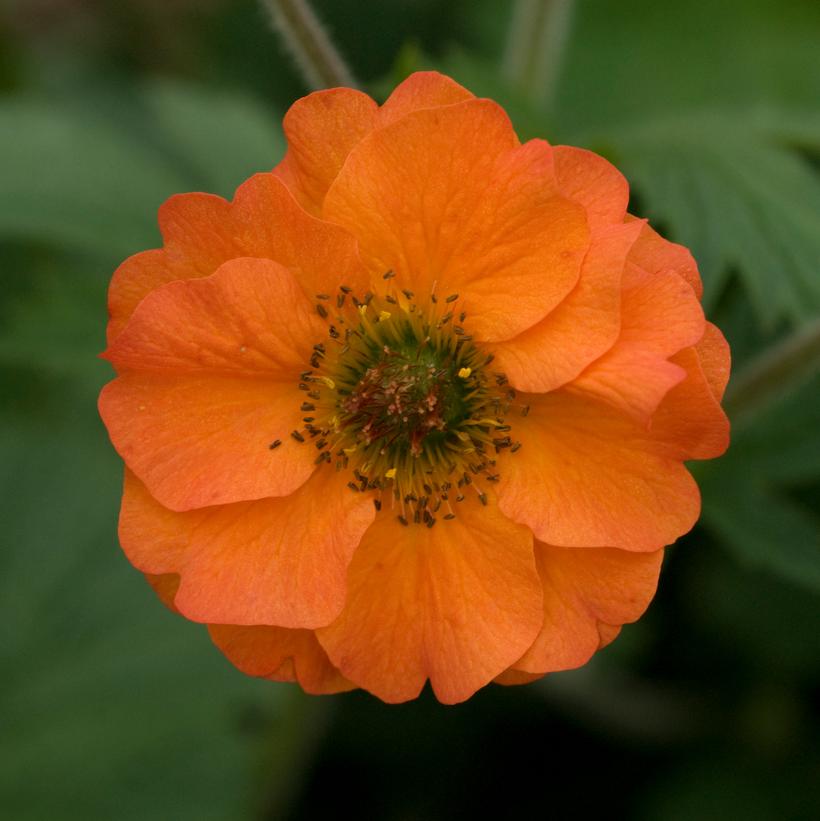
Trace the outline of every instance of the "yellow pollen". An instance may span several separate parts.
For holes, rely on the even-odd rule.
[[[391,313],[387,311],[383,310],[382,309],[379,313],[379,317],[380,321],[385,321],[391,318]]]
[[[467,379],[471,374],[473,370],[469,367],[462,367],[458,372],[458,376],[463,379]]]
[[[353,446],[351,447],[345,448],[343,449],[344,453],[348,455],[348,456],[353,454],[357,450],[357,446]]]
[[[397,469],[395,468],[391,468],[385,472],[385,477],[389,479],[393,479],[396,475],[397,473]]]
[[[326,376],[318,376],[314,377],[324,384],[331,390],[335,389],[335,384],[334,380]]]

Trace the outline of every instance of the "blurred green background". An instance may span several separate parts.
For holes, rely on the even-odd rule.
[[[633,184],[633,210],[694,251],[706,282],[706,307],[733,347],[733,446],[723,460],[694,467],[705,497],[702,522],[668,553],[658,596],[645,617],[583,670],[550,676],[525,688],[488,687],[464,705],[442,708],[427,691],[418,702],[389,708],[364,693],[309,699],[292,687],[244,678],[211,646],[204,630],[167,613],[115,543],[121,468],[95,412],[96,394],[111,372],[95,355],[104,347],[105,292],[112,270],[126,255],[159,244],[155,209],[172,192],[202,189],[228,195],[250,173],[271,168],[282,155],[281,115],[307,89],[255,0],[5,0],[0,8],[0,519],[0,817],[11,819],[310,819],[346,811],[377,819],[439,819],[475,815],[652,819],[820,819],[820,394],[816,368],[820,359],[820,4],[814,0],[736,0],[660,3],[655,0],[581,0],[571,5],[564,43],[528,25],[509,42],[512,5],[492,0],[317,0],[315,5],[364,88],[380,97],[411,70],[436,67],[507,107],[521,134],[593,148],[616,162]],[[540,3],[518,3],[520,14]]]

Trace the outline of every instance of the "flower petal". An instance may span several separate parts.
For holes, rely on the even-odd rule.
[[[154,289],[173,281],[209,276],[225,261],[239,257],[259,257],[273,260],[291,269],[310,300],[317,293],[335,291],[342,283],[364,292],[366,280],[353,237],[341,228],[310,216],[298,204],[281,180],[269,173],[254,175],[238,189],[232,204],[212,195],[188,194],[172,196],[160,209],[160,223],[165,248],[140,253],[126,260],[115,272],[109,291],[109,343],[119,334],[141,300]]]
[[[569,198],[579,202],[585,207],[591,227],[595,230],[624,221],[629,198],[629,186],[623,175],[610,163],[602,157],[590,151],[569,146],[554,146],[554,152],[556,171],[561,191]]]
[[[605,548],[560,548],[536,542],[536,562],[544,588],[544,624],[533,645],[514,666],[515,670],[536,674],[576,668],[585,664],[599,648],[602,640],[599,628],[603,623],[607,635],[611,635],[611,628],[635,621],[642,615],[655,593],[663,554],[663,549],[648,554]]]
[[[683,246],[671,242],[663,238],[648,225],[644,223],[644,228],[630,254],[630,263],[644,272],[651,274],[667,271],[672,271],[686,281],[692,288],[699,301],[702,297],[702,284],[697,265],[690,251]],[[628,220],[637,219],[629,215]]]
[[[302,209],[282,182],[273,173],[255,174],[237,189],[232,206],[232,213],[241,239],[242,255],[271,259],[288,268],[312,302],[317,293],[334,293],[342,284],[364,293],[368,282],[366,272],[360,261],[356,242],[352,235],[338,226],[311,216]]]
[[[327,191],[354,146],[375,127],[378,106],[367,94],[348,88],[335,88],[314,92],[295,102],[285,115],[283,125],[288,144],[288,150],[284,159],[273,171],[288,187],[302,206],[311,213],[319,215]]]
[[[231,625],[209,625],[209,632],[214,643],[237,668],[248,675],[267,678],[278,681],[297,681],[306,692],[313,694],[329,694],[347,691],[354,688],[353,684],[345,679],[331,663],[312,630],[260,626],[242,627]]]
[[[566,298],[540,322],[517,336],[493,347],[498,368],[505,373],[515,388],[533,392],[549,392],[575,378],[587,365],[610,349],[618,338],[620,323],[621,280],[627,254],[641,229],[641,223],[632,222],[605,228],[593,235],[591,247],[583,262],[579,282]]]
[[[372,501],[364,494],[350,492],[340,475],[330,468],[318,469],[310,480],[290,496],[175,513],[160,505],[134,475],[127,471],[119,530],[122,547],[131,562],[141,571],[153,574],[178,573],[181,582],[174,601],[179,613],[193,621],[239,625],[274,625],[293,628],[311,628],[331,622],[344,606],[347,564],[375,514]]]
[[[621,334],[613,348],[588,367],[570,386],[570,390],[602,400],[646,423],[668,391],[685,378],[685,371],[668,360],[685,347],[693,345],[703,336],[705,321],[700,304],[690,285],[672,270],[650,274],[629,266],[622,298]]]
[[[153,291],[143,300],[127,326],[104,354],[117,368],[169,373],[213,371],[236,374],[249,374],[290,381],[295,378],[309,360],[313,344],[327,335],[326,325],[320,318],[289,270],[271,260],[240,258],[225,263],[210,277],[176,281]]]
[[[221,197],[203,193],[175,194],[160,206],[158,217],[165,248],[140,253],[127,259],[115,272],[109,288],[108,301],[110,319],[107,332],[109,343],[120,332],[143,297],[153,289],[175,280],[206,276],[212,273],[222,262],[242,254],[235,241],[229,203]]]
[[[288,494],[305,482],[315,468],[309,446],[297,444],[288,434],[302,425],[300,407],[303,395],[294,384],[229,375],[209,374],[174,375],[132,371],[125,373],[104,387],[99,399],[99,410],[115,448],[127,464],[165,506],[180,511],[217,504]],[[278,439],[283,444],[272,451],[269,446]]]
[[[460,503],[455,520],[439,522],[435,527],[400,526],[393,515],[383,512],[366,533],[349,569],[349,597],[340,618],[316,634],[332,661],[346,677],[386,701],[399,702],[416,697],[428,677],[439,700],[448,704],[462,701],[505,669],[531,644],[542,622],[540,586],[534,564],[531,532],[503,518],[494,504],[484,508],[474,499]]]
[[[697,348],[686,348],[671,360],[685,372],[685,379],[669,392],[652,418],[651,432],[662,448],[674,458],[683,459],[709,459],[722,455],[729,445],[729,420],[721,407],[702,365]]]
[[[587,401],[560,390],[547,395],[521,395],[521,401],[531,407],[529,415],[515,422],[512,436],[522,442],[521,450],[507,459],[501,468],[498,492],[500,509],[514,520],[528,525],[542,542],[568,547],[615,547],[639,551],[654,551],[675,540],[692,527],[701,509],[697,486],[678,459],[671,458],[649,431],[603,404]]]
[[[146,580],[155,592],[158,597],[167,608],[178,615],[180,615],[174,603],[174,599],[179,586],[179,576],[176,574],[148,574],[144,574]]]
[[[308,362],[313,342],[324,337],[326,330],[288,270],[269,260],[239,259],[228,262],[209,278],[173,282],[149,294],[105,355],[119,368],[128,369],[102,390],[98,407],[117,451],[163,505],[179,510],[289,493],[306,480],[314,468],[311,454],[290,439],[289,432],[302,427],[298,375]],[[277,439],[286,444],[272,452],[268,446]]]
[[[520,147],[507,117],[495,103],[476,99],[452,105],[417,111],[371,133],[353,150],[325,199],[325,217],[346,227],[359,239],[361,254],[376,287],[383,286],[382,273],[393,269],[396,286],[424,294],[434,290],[443,297],[457,292],[470,318],[471,331],[483,340],[507,339],[533,325],[560,302],[575,285],[590,240],[583,207],[564,198],[557,189],[550,146],[539,140]]]
[[[705,328],[704,335],[695,347],[706,379],[717,402],[722,400],[729,379],[731,366],[731,358],[729,346],[721,331],[713,323],[707,322]]]
[[[474,98],[473,94],[450,78],[435,71],[415,72],[395,88],[378,113],[377,120],[379,128],[387,125],[416,110],[452,104]]]
[[[537,674],[527,673],[511,668],[498,675],[494,680],[494,683],[507,686],[528,684],[542,678],[542,674]]]

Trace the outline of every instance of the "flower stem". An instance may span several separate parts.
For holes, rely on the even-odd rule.
[[[351,71],[336,48],[307,0],[261,0],[268,12],[272,23],[290,52],[308,87],[312,90],[340,86],[357,87]]]
[[[730,386],[724,405],[732,420],[744,419],[795,388],[820,368],[820,319],[815,319],[764,353],[743,370]]]
[[[502,71],[511,86],[521,91],[535,107],[549,110],[554,102],[558,78],[569,37],[574,0],[517,0],[514,8],[503,59]]]

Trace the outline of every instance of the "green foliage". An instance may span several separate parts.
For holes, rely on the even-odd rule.
[[[809,504],[801,503],[799,489],[816,486],[820,477],[820,380],[816,377],[793,392],[788,385],[782,386],[783,397],[748,423],[735,428],[731,450],[718,462],[703,466],[699,473],[703,498],[703,514],[705,523],[718,534],[740,560],[772,570],[796,584],[805,585],[820,593],[820,518]]]
[[[255,172],[268,170],[282,157],[284,145],[280,127],[265,108],[241,95],[205,91],[175,82],[153,82],[133,91],[130,104],[83,97],[56,103],[25,94],[0,100],[0,153],[5,167],[0,178],[0,236],[40,239],[113,259],[159,244],[155,226],[157,207],[172,193],[199,189],[230,196],[240,182]]]
[[[610,131],[590,143],[610,146],[607,152],[630,179],[655,222],[668,227],[672,238],[692,248],[706,283],[705,306],[713,309],[731,271],[738,274],[762,323],[773,328],[782,320],[797,324],[820,313],[820,230],[820,183],[814,170],[798,154],[777,143],[773,129],[748,112],[710,114],[697,111],[681,116],[661,117]]]
[[[0,603],[3,727],[0,737],[0,787],[6,817],[17,819],[70,818],[145,819],[163,805],[165,817],[177,819],[231,819],[251,798],[249,765],[254,740],[241,725],[242,712],[253,709],[267,721],[277,713],[279,691],[236,675],[210,645],[203,628],[182,622],[159,605],[149,587],[139,579],[116,547],[116,518],[121,468],[103,437],[91,396],[78,395],[63,381],[60,402],[42,405],[47,384],[33,385],[27,394],[35,407],[2,416],[3,477],[1,490],[4,537],[9,548],[1,556]],[[82,765],[67,767],[67,755]]]

